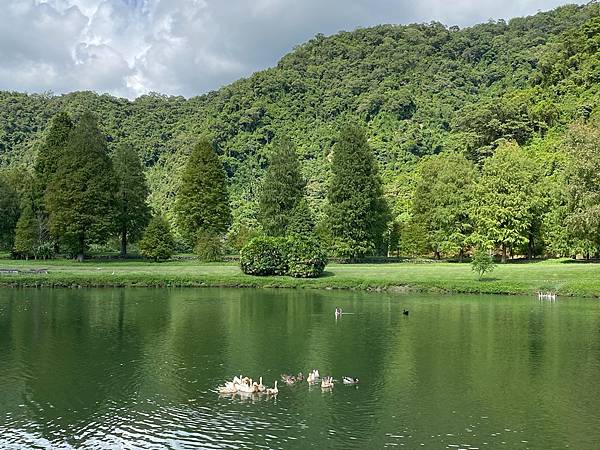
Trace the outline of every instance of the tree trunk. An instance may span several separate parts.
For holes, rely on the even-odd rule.
[[[121,258],[125,258],[127,254],[127,231],[125,227],[121,230],[121,245],[120,254]]]
[[[436,250],[434,254],[434,256],[436,260],[440,260],[441,256],[439,250]]]
[[[84,233],[80,233],[78,237],[78,244],[79,242],[78,248],[79,246],[78,253],[77,258],[76,258],[78,262],[83,262],[84,258],[85,241],[85,237]]]
[[[501,261],[502,263],[506,263],[507,259],[507,249],[505,244],[503,243],[501,247],[502,247],[502,257]]]
[[[531,234],[529,235],[528,248],[528,258],[529,260],[533,259],[534,253],[535,244],[533,235]]]
[[[459,252],[459,262],[463,262],[464,254],[464,250],[461,248]]]

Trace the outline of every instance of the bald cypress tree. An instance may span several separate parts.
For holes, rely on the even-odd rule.
[[[174,206],[178,228],[183,237],[191,244],[195,244],[199,233],[223,234],[228,228],[232,220],[227,184],[226,174],[219,159],[208,140],[203,139],[194,147],[182,174],[181,183]]]
[[[134,148],[129,144],[122,144],[117,147],[112,159],[118,186],[116,198],[116,224],[121,243],[121,256],[125,257],[127,253],[127,246],[129,241],[135,241],[140,237],[150,218],[150,211],[146,201],[148,194],[148,188],[140,159]]]
[[[261,186],[259,198],[259,219],[265,234],[272,236],[286,236],[295,209],[304,196],[304,191],[306,183],[301,174],[299,161],[294,146],[288,138],[281,138],[274,143],[274,148],[270,163]]]
[[[64,153],[59,157],[55,174],[51,179],[45,192],[45,202],[49,215],[50,231],[69,245],[79,260],[83,259],[86,247],[89,243],[103,242],[114,228],[116,183],[112,163],[108,155],[105,138],[99,130],[95,119],[91,113],[86,112],[81,117],[78,123],[70,134]]]
[[[382,184],[373,154],[367,142],[364,131],[357,126],[347,125],[342,130],[338,141],[334,148],[331,170],[331,179],[327,197],[327,222],[332,250],[337,256],[350,259],[355,259],[372,253],[381,246],[388,216],[388,210],[383,197]]]
[[[36,179],[37,196],[41,207],[44,193],[53,176],[56,172],[60,161],[65,150],[73,124],[69,116],[66,112],[60,112],[53,117],[40,147],[34,167]]]

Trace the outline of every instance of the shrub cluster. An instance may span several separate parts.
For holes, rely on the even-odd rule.
[[[323,273],[326,263],[326,254],[316,240],[294,237],[287,238],[260,236],[251,240],[240,252],[240,264],[243,272],[250,275],[288,275],[293,277],[314,278],[318,277]]]

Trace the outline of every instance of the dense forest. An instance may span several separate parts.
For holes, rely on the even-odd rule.
[[[501,255],[594,255],[600,251],[600,138],[598,106],[600,98],[600,5],[595,2],[582,6],[569,5],[529,17],[495,21],[463,29],[435,23],[403,26],[385,25],[327,36],[319,35],[282,58],[277,65],[208,94],[188,99],[151,94],[132,101],[85,91],[61,95],[0,92],[0,165],[5,186],[0,208],[11,209],[7,200],[9,185],[22,197],[28,172],[34,172],[40,149],[48,139],[50,119],[63,111],[77,124],[88,110],[96,117],[108,151],[114,156],[120,148],[131,148],[138,154],[148,184],[150,208],[177,231],[181,249],[194,247],[177,224],[177,200],[187,162],[201,138],[207,138],[225,170],[232,216],[226,220],[227,246],[238,248],[265,223],[260,218],[262,181],[279,138],[289,139],[298,156],[308,207],[321,237],[334,227],[329,218],[336,180],[331,169],[346,123],[359,124],[352,130],[365,135],[381,177],[386,223],[370,224],[382,235],[358,252],[344,252],[354,257],[371,253],[460,257],[474,245],[496,249]],[[18,209],[25,211],[21,197]]]

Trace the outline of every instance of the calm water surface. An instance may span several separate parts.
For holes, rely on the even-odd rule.
[[[192,289],[176,290],[157,289],[83,290],[0,290],[0,449],[88,449],[304,448],[515,449],[600,449],[600,302],[589,300],[562,300],[552,303],[529,298],[261,290]],[[344,374],[361,378],[359,387],[336,385],[330,393],[303,385],[281,387],[277,398],[220,398],[213,389],[224,380],[241,373],[272,383],[282,372],[308,372],[312,367],[340,379]],[[336,321],[332,312],[337,305],[352,313]],[[410,309],[409,317],[401,315],[402,308]]]

